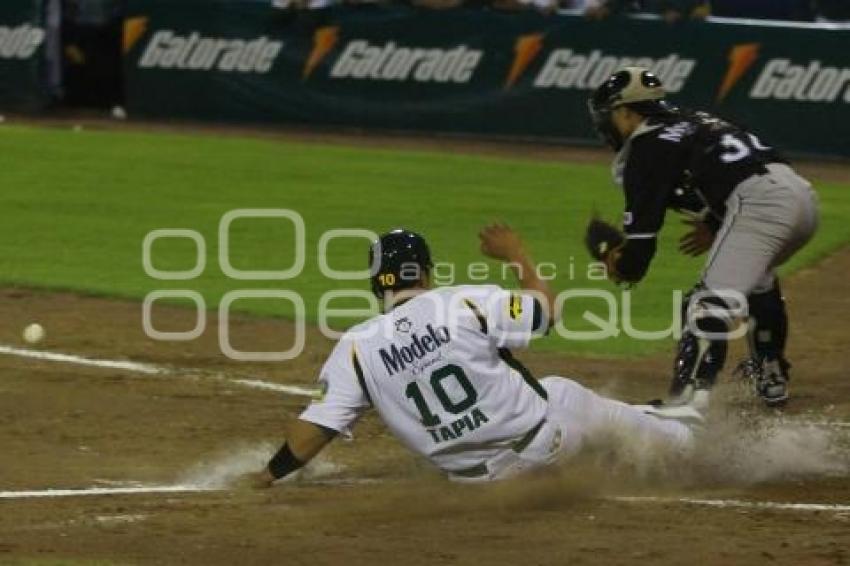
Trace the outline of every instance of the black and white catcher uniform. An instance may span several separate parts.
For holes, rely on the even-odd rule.
[[[537,380],[512,356],[510,348],[526,348],[533,336],[544,333],[548,325],[540,305],[533,297],[492,286],[460,286],[438,288],[417,295],[388,312],[349,329],[338,342],[318,377],[324,395],[306,408],[299,418],[347,436],[358,418],[372,406],[392,433],[410,450],[424,457],[456,481],[477,482],[504,479],[576,454],[584,444],[618,438],[643,446],[653,445],[662,450],[688,451],[694,438],[685,422],[657,417],[638,407],[602,397],[572,380],[555,376]]]
[[[617,267],[633,282],[644,276],[656,249],[656,236],[662,226],[667,208],[685,208],[695,212],[717,232],[699,283],[695,289],[702,297],[691,305],[690,319],[696,326],[684,329],[675,365],[671,395],[683,396],[691,389],[710,389],[726,359],[726,339],[705,340],[701,335],[722,334],[735,323],[734,315],[747,306],[750,320],[750,345],[759,394],[768,402],[782,403],[787,397],[788,364],[784,354],[787,332],[787,314],[775,270],[810,240],[818,224],[817,198],[809,182],[797,174],[783,157],[752,133],[708,113],[675,111],[648,118],[624,143],[615,160],[612,173],[625,192],[624,230],[627,240]],[[736,304],[733,292],[746,298],[746,305]]]

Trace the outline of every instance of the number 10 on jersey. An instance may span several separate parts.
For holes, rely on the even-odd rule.
[[[432,411],[427,402],[418,383],[414,381],[409,383],[405,390],[406,397],[413,401],[420,415],[420,419],[436,443],[454,440],[490,421],[482,411],[474,406],[478,399],[478,393],[462,368],[454,364],[449,364],[432,372],[430,379],[430,386],[445,412],[462,416],[444,425],[439,416]],[[453,379],[464,392],[464,398],[454,401],[449,395],[444,385],[447,379]]]

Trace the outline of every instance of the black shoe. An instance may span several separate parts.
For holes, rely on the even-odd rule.
[[[762,375],[762,364],[757,358],[749,358],[739,363],[732,375],[738,376],[741,379],[754,384],[760,380]]]
[[[740,363],[734,373],[743,379],[751,383],[756,393],[768,407],[780,407],[786,404],[788,400],[788,376],[787,369],[791,366],[779,359],[761,361],[755,358],[750,358]]]
[[[761,374],[755,383],[757,392],[768,407],[779,407],[784,406],[787,402],[789,397],[788,392],[788,377],[780,360],[771,360],[763,362]]]

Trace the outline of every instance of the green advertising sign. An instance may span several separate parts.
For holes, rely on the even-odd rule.
[[[46,100],[46,85],[44,77],[44,51],[45,31],[42,24],[43,20],[42,4],[41,0],[1,0],[0,5],[0,111],[12,111],[33,110],[41,108]]]
[[[655,20],[630,19],[590,22],[575,16],[471,10],[431,11],[402,7],[336,8],[294,17],[262,3],[201,0],[131,0],[125,36],[127,88],[129,111],[141,116],[264,123],[307,123],[401,130],[451,132],[588,141],[595,140],[585,109],[587,94],[608,75],[625,64],[651,67],[664,81],[673,98],[683,105],[705,108],[750,126],[779,146],[799,152],[850,155],[850,61],[846,55],[850,29],[825,29],[691,22],[673,27]]]

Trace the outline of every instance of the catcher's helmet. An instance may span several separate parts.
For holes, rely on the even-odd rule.
[[[627,67],[612,75],[595,90],[588,101],[588,108],[596,130],[607,144],[618,151],[624,143],[622,136],[613,123],[611,117],[613,110],[621,106],[626,106],[646,117],[668,114],[676,110],[665,99],[666,93],[660,80],[645,68],[637,67]]]
[[[397,291],[415,286],[420,280],[423,272],[430,272],[433,266],[429,248],[424,238],[415,232],[403,229],[396,229],[382,235],[371,245],[369,255],[370,272],[372,292],[381,299],[386,291]]]

